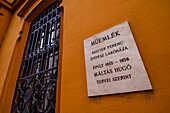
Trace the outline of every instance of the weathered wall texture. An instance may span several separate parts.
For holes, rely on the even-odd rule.
[[[170,28],[170,14],[170,1],[168,0],[101,0],[64,0],[62,4],[64,8],[63,33],[63,48],[61,84],[61,113],[145,113],[168,113],[170,110],[170,100],[169,96],[170,90],[169,84],[170,78],[169,74],[170,72],[170,50],[169,46],[170,40],[169,36]],[[114,26],[128,20],[133,34],[141,55],[153,87],[153,91],[113,95],[89,98],[87,96],[87,86],[86,82],[84,53],[83,44],[83,40]]]

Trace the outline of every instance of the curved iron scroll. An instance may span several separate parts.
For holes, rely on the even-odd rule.
[[[58,67],[59,47],[60,25],[60,12],[59,3],[55,3],[50,6],[46,8],[43,12],[39,14],[31,24],[31,25],[27,41],[25,48],[23,57],[18,77],[12,105],[11,112],[12,113],[16,112],[17,113],[53,113],[55,112],[56,90],[57,79]]]

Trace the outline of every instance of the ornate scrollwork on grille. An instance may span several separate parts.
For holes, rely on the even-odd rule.
[[[31,24],[31,25],[23,57],[18,77],[15,92],[12,106],[11,111],[11,113],[17,112],[18,113],[54,113],[55,111],[56,91],[57,79],[58,67],[59,47],[60,25],[60,12],[59,3],[54,3],[54,4],[45,9],[42,13],[39,14]]]

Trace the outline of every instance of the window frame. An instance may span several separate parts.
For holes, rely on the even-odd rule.
[[[61,80],[60,76],[58,76],[58,80],[59,82],[57,82],[57,91],[55,92],[59,92],[57,94],[59,95],[55,98],[57,99],[56,104],[56,108],[57,110],[55,111],[59,111],[59,102],[60,98],[59,100],[60,93],[60,78]],[[59,65],[60,65],[61,65],[60,61],[61,63],[61,54],[60,54],[62,49],[61,46],[61,30],[60,32],[60,47],[58,48],[60,48],[59,52],[60,50],[59,57],[59,62],[58,66],[59,66],[59,67],[58,71],[59,69],[58,74],[59,75],[60,75],[61,71],[60,69],[61,69]],[[34,13],[31,14],[30,12],[30,14],[27,18],[24,23],[24,25],[29,24],[31,23],[28,21],[31,17],[32,18],[33,15],[35,18],[35,13],[34,15],[35,12],[34,10]],[[23,36],[24,35],[26,30],[28,31],[29,27],[25,27],[24,29],[23,27],[23,32],[24,32],[22,36],[21,37],[21,39],[25,37],[26,39],[27,37],[28,36]],[[62,18],[61,20],[62,16],[60,19],[60,24],[63,22],[61,22]],[[61,7],[61,12],[59,13],[62,13],[62,9]],[[60,30],[62,28],[61,25],[60,26]],[[38,7],[40,7],[39,5]]]

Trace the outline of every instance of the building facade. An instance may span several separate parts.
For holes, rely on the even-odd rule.
[[[169,36],[170,28],[170,14],[170,2],[166,0],[161,1],[159,0],[95,0],[14,0],[1,0],[0,3],[0,81],[0,113],[19,112],[44,112],[67,113],[144,113],[169,113],[170,98],[170,87],[169,83],[170,79],[169,75],[170,71],[170,50],[169,46],[170,40]],[[124,22],[128,21],[130,27],[150,80],[153,90],[147,91],[126,93],[92,97],[88,97],[87,83],[85,61],[85,57],[83,41],[88,38]],[[53,87],[45,88],[46,94],[50,96],[43,98],[42,91],[37,94],[37,98],[44,99],[42,107],[39,100],[33,99],[36,93],[35,89],[40,87],[35,82],[39,75],[44,76],[43,80],[41,79],[41,88],[46,85],[44,81],[49,81],[54,78],[45,78],[54,76],[55,74]],[[23,103],[17,95],[21,96],[21,92],[17,92],[20,87],[15,84],[21,84],[21,90],[24,86],[25,82],[21,82],[20,80],[26,80],[33,89],[25,96],[26,92],[24,93],[25,99]],[[34,78],[32,83],[28,80],[28,76]],[[56,92],[51,96],[55,98],[50,100],[51,92]],[[25,102],[28,97],[29,98],[30,103]],[[14,104],[15,96],[16,100],[18,104]],[[27,76],[27,80],[23,77]],[[38,103],[37,106],[33,103]],[[24,102],[28,105],[23,104]]]

